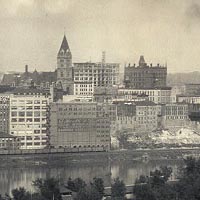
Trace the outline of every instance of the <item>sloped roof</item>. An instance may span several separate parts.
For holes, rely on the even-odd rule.
[[[63,39],[59,52],[62,50],[64,50],[64,52],[70,51],[70,50],[65,34],[63,38]]]

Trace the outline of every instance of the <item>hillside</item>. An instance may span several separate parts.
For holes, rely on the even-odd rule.
[[[180,85],[184,85],[186,83],[200,83],[200,72],[196,71],[195,72],[185,73],[177,73],[171,74],[169,73],[167,77],[167,84],[170,86]]]

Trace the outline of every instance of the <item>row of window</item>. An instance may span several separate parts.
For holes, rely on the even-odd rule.
[[[19,103],[33,104],[47,104],[47,100],[13,100],[11,101],[12,105],[14,103],[18,103],[21,104]]]
[[[25,106],[27,107],[23,106],[11,106],[11,110],[34,110],[32,109],[38,110],[43,109],[41,110],[45,110],[48,108],[45,106]]]
[[[39,112],[41,111],[30,112],[32,111],[23,112],[25,111],[21,111],[17,112],[11,112],[11,116],[13,117],[17,116],[22,117],[26,117],[24,116],[30,117],[34,116],[35,117],[41,117],[39,116],[45,117],[47,113],[45,111]]]
[[[11,122],[46,122],[46,118],[13,118],[12,117]]]

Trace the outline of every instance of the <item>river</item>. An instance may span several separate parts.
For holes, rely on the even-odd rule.
[[[90,160],[87,160],[84,158],[76,160],[77,159],[68,159],[62,156],[57,162],[54,158],[55,162],[44,162],[42,163],[34,161],[34,164],[30,164],[30,162],[28,166],[25,162],[19,162],[13,166],[11,165],[5,165],[0,168],[0,194],[11,193],[12,189],[20,187],[24,187],[30,191],[34,191],[34,189],[31,182],[37,178],[56,177],[62,181],[66,181],[69,177],[74,178],[80,177],[87,182],[91,181],[93,177],[100,177],[104,179],[105,186],[110,186],[113,179],[118,177],[123,180],[127,184],[133,184],[136,178],[143,174],[144,175],[149,175],[150,171],[151,171],[160,166],[171,166],[173,169],[173,174],[171,179],[174,179],[177,175],[179,167],[183,165],[183,161],[179,160],[153,160],[147,161],[128,159],[108,159],[104,157],[103,160],[101,157]],[[2,162],[6,162],[3,159]]]

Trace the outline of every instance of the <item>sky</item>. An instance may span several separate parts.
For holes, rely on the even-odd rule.
[[[36,69],[39,71],[54,71],[56,67],[56,56],[65,32],[73,57],[73,62],[101,61],[102,51],[106,51],[106,62],[119,62],[123,66],[129,63],[138,63],[139,55],[144,55],[146,62],[156,64],[158,63],[163,64],[167,63],[169,73],[182,72],[200,71],[200,0],[0,0],[0,71],[24,71],[24,66],[28,63],[30,72]]]

